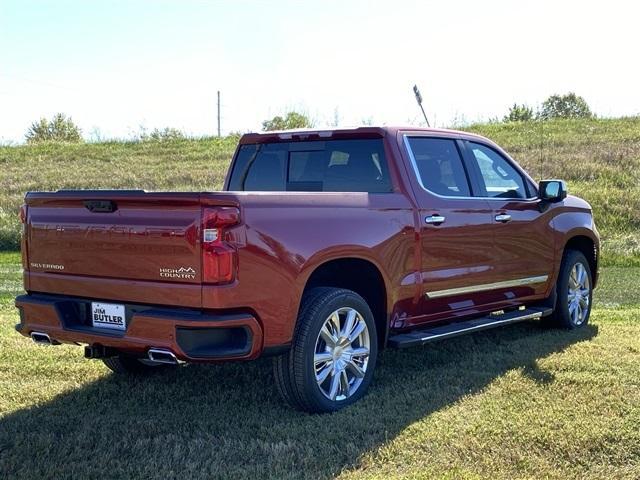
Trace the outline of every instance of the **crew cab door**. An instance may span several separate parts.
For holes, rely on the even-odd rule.
[[[463,161],[462,144],[455,136],[440,134],[433,136],[421,132],[416,134],[406,133],[400,138],[412,188],[418,205],[419,237],[420,248],[418,253],[420,292],[417,309],[420,315],[405,322],[404,327],[470,313],[485,302],[483,292],[477,291],[476,286],[496,282],[495,266],[496,258],[493,248],[493,238],[492,209],[487,199],[473,196],[470,181]]]
[[[548,294],[554,265],[554,235],[551,212],[547,213],[537,196],[534,185],[508,156],[492,145],[479,141],[464,140],[463,144],[467,168],[470,175],[475,196],[485,198],[492,208],[491,233],[495,258],[494,268],[495,276],[502,288],[495,289],[495,293],[503,296],[506,304],[511,300],[517,303],[531,297],[539,297]]]

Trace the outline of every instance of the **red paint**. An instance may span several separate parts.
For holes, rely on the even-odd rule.
[[[598,250],[599,241],[588,203],[571,196],[559,203],[543,205],[540,200],[453,199],[435,196],[419,186],[403,142],[403,134],[469,139],[500,149],[488,140],[467,133],[437,130],[366,127],[352,130],[279,134],[248,134],[241,139],[240,144],[280,141],[382,137],[393,183],[394,193],[376,194],[358,193],[224,192],[202,193],[86,192],[30,193],[26,195],[26,234],[22,244],[25,265],[25,288],[30,294],[45,293],[107,301],[193,309],[208,314],[238,313],[245,318],[233,322],[249,326],[255,339],[250,353],[242,358],[256,358],[264,348],[285,345],[291,342],[301,296],[308,278],[322,263],[339,258],[357,258],[369,261],[380,271],[386,287],[387,322],[393,328],[407,328],[427,322],[464,317],[543,299],[551,294],[565,243],[578,234],[589,238]],[[81,333],[63,329],[52,307],[21,301],[24,319],[20,332],[41,331],[60,341],[98,343],[141,353],[150,346],[172,348],[180,358],[189,359],[174,343],[172,331],[185,320],[161,320],[141,315],[134,320],[127,334],[115,341],[87,330]],[[548,282],[528,286],[429,300],[426,292],[502,281],[549,274]],[[90,212],[84,205],[84,200],[112,200],[118,208],[110,213]],[[202,230],[219,223],[221,235],[215,244],[202,248]],[[424,217],[437,213],[448,218],[441,226],[425,225]],[[505,225],[492,220],[497,213],[509,213],[513,220]],[[231,220],[218,212],[233,212]]]

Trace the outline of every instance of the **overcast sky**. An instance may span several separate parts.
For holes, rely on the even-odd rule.
[[[88,138],[100,131],[101,137],[127,137],[144,128],[176,127],[194,135],[210,135],[216,132],[216,90],[222,91],[222,132],[257,130],[263,120],[290,108],[306,111],[320,125],[333,123],[336,114],[341,124],[352,125],[367,121],[385,124],[417,123],[421,118],[411,90],[414,83],[419,84],[430,119],[440,126],[502,116],[514,101],[536,106],[551,93],[573,91],[583,96],[601,117],[640,114],[640,4],[635,1],[435,1],[370,1],[262,2],[186,0],[64,1],[0,0],[0,142],[21,141],[31,121],[60,111],[72,116]]]

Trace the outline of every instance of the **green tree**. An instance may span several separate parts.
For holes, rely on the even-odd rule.
[[[299,128],[308,128],[313,127],[313,122],[306,115],[294,111],[290,111],[283,117],[278,115],[269,120],[262,121],[262,127],[263,131],[283,130]]]
[[[530,121],[534,119],[534,114],[533,109],[524,104],[520,105],[514,103],[512,107],[510,107],[508,114],[504,116],[503,121],[507,122]]]
[[[38,121],[33,123],[25,135],[26,142],[30,144],[51,141],[75,143],[79,143],[83,141],[80,128],[74,124],[71,117],[67,117],[61,113],[57,113],[49,120],[42,118]]]
[[[567,118],[590,118],[594,116],[584,98],[572,92],[562,95],[556,94],[551,96],[543,102],[539,117],[542,119]]]

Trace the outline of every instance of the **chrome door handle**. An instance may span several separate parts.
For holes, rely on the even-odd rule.
[[[499,214],[495,216],[495,220],[498,222],[502,222],[505,223],[511,220],[511,215],[507,214]]]
[[[443,223],[446,219],[444,216],[438,215],[432,215],[425,218],[425,222],[428,224],[439,224]]]

